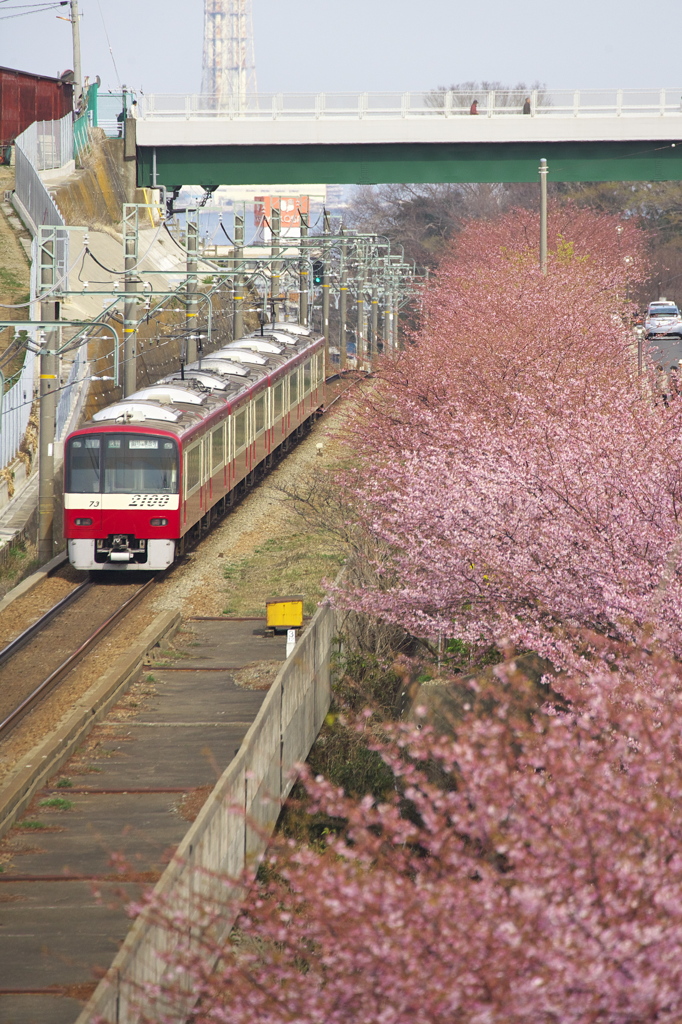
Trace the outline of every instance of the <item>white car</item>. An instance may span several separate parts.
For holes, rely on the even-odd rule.
[[[644,333],[646,338],[675,336],[682,339],[682,317],[676,304],[666,299],[660,299],[649,304],[644,324]]]

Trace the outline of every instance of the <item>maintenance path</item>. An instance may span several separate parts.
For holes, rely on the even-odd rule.
[[[5,1024],[72,1024],[95,985],[97,972],[107,969],[130,925],[124,904],[157,878],[217,779],[237,751],[285,654],[285,637],[264,637],[264,619],[187,619],[182,630],[90,736],[86,742],[37,797],[21,823],[0,844],[0,1020]]]

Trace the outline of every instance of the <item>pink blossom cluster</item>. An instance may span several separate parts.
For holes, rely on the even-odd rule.
[[[466,229],[425,297],[424,326],[406,351],[384,365],[375,388],[365,391],[350,431],[361,458],[342,481],[353,493],[363,530],[374,541],[374,575],[355,574],[336,600],[430,638],[456,638],[513,652],[489,684],[453,680],[462,706],[452,739],[425,725],[378,726],[369,712],[353,723],[392,770],[395,789],[382,797],[353,798],[325,779],[302,772],[310,809],[338,825],[321,841],[304,844],[276,836],[229,943],[215,939],[225,909],[212,899],[184,911],[158,904],[153,909],[183,935],[201,934],[201,942],[174,953],[151,1020],[164,1021],[163,1003],[175,1000],[178,986],[199,998],[192,1020],[205,1024],[674,1024],[682,1018],[682,873],[681,626],[682,400],[662,403],[654,371],[638,377],[627,293],[643,266],[643,241],[626,222],[565,207],[552,211],[547,277],[537,270],[537,218],[523,212]],[[543,654],[559,669],[542,711],[529,700],[513,654],[525,648]]]
[[[592,632],[632,645],[645,635],[663,640],[675,654],[682,653],[682,586],[679,517],[682,506],[682,402],[661,403],[652,373],[639,377],[627,285],[642,268],[642,242],[635,229],[613,217],[566,209],[553,215],[548,275],[537,268],[536,217],[519,212],[492,223],[469,227],[425,298],[424,327],[395,362],[385,364],[378,388],[366,394],[353,428],[353,442],[360,450],[359,467],[343,481],[355,493],[361,523],[376,543],[376,581],[339,596],[344,602],[430,638],[445,637],[533,649],[564,668],[592,650]]]
[[[324,779],[303,774],[312,809],[349,824],[321,845],[300,846],[279,836],[266,856],[270,876],[253,888],[231,944],[211,943],[207,926],[202,950],[175,955],[150,1021],[164,1022],[163,1004],[189,983],[199,1001],[193,1019],[202,1024],[286,1024],[450,1024],[454,1021],[470,1024],[674,1024],[682,1014],[682,841],[679,698],[662,708],[642,702],[630,711],[602,699],[608,679],[594,679],[595,696],[576,713],[537,716],[530,722],[506,697],[514,678],[501,678],[493,717],[465,712],[457,742],[405,724],[368,739],[394,771],[397,792],[386,800],[352,799]],[[217,922],[223,908],[197,903],[187,919],[168,907],[168,920],[184,935],[200,920]]]

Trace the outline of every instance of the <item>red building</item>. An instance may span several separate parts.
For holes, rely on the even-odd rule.
[[[61,78],[56,78],[0,67],[0,152],[31,124],[36,121],[58,120],[73,110],[73,87],[68,80],[73,75],[70,71]]]

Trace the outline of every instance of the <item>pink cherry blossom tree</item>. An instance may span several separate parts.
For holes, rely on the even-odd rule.
[[[682,400],[662,401],[654,372],[637,377],[627,289],[642,271],[642,240],[628,223],[564,207],[554,211],[547,277],[537,269],[537,220],[523,211],[465,231],[425,299],[424,327],[405,352],[384,364],[374,389],[364,392],[349,430],[360,459],[343,477],[372,552],[374,575],[352,572],[334,599],[428,639],[457,638],[512,654],[488,683],[452,678],[461,709],[447,738],[423,722],[387,725],[368,712],[350,723],[390,767],[394,787],[358,801],[327,779],[302,771],[308,811],[327,816],[329,834],[299,843],[281,834],[273,840],[229,943],[214,941],[225,907],[200,901],[185,915],[159,904],[152,909],[173,928],[203,936],[202,952],[174,952],[148,1020],[164,1021],[164,1007],[189,987],[198,1000],[193,1018],[200,1024],[453,1024],[676,1024],[682,1015],[682,821],[680,540]],[[543,699],[530,692],[514,661],[515,651],[530,649],[550,658],[557,670]]]
[[[636,706],[610,699],[610,678],[594,678],[571,713],[528,716],[511,695],[516,684],[511,670],[483,695],[493,713],[482,714],[475,689],[466,690],[457,741],[406,725],[376,730],[365,718],[356,723],[393,771],[396,792],[381,799],[352,800],[325,779],[303,775],[311,809],[345,824],[320,843],[302,845],[278,836],[267,853],[267,873],[252,889],[229,944],[210,942],[211,927],[224,908],[198,902],[186,918],[174,908],[156,907],[156,912],[184,934],[200,920],[205,921],[205,945],[200,954],[174,955],[147,1020],[159,1023],[184,982],[199,999],[193,1019],[200,1023],[331,1024],[484,1022],[491,1024],[544,1024],[549,1021],[642,1024],[677,1021],[682,1011],[682,839],[679,698],[662,702],[639,700]]]
[[[425,637],[458,637],[469,642],[531,648],[565,668],[595,655],[595,635],[636,646],[643,635],[664,640],[672,652],[682,653],[679,518],[682,497],[681,402],[662,403],[653,374],[638,378],[625,283],[641,264],[641,242],[634,231],[611,218],[581,212],[574,217],[575,236],[557,233],[546,278],[537,269],[532,215],[520,214],[466,232],[426,300],[425,326],[410,348],[385,366],[379,387],[367,393],[352,434],[361,462],[343,481],[356,494],[360,520],[376,542],[375,586],[350,587],[338,599]]]

